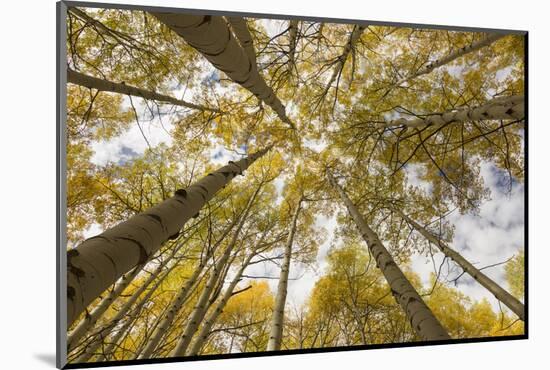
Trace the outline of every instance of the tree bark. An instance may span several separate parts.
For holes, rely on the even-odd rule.
[[[495,98],[480,106],[472,108],[462,108],[441,113],[435,113],[422,118],[422,117],[407,120],[404,118],[390,121],[382,124],[383,127],[393,127],[404,126],[410,128],[418,128],[432,125],[439,126],[451,123],[461,123],[480,120],[519,120],[523,119],[525,115],[524,108],[524,96],[519,95]]]
[[[234,233],[223,254],[215,264],[211,272],[207,282],[191,314],[182,334],[179,339],[172,353],[172,356],[184,356],[187,349],[193,337],[205,315],[208,308],[207,303],[212,296],[219,278],[223,272],[234,248],[237,242],[240,233],[243,227],[254,202],[262,186],[259,186],[253,195],[249,200],[245,210]]]
[[[249,31],[246,20],[243,17],[229,16],[226,19],[239,43],[244,50],[249,59],[252,67],[257,71],[257,67],[256,54],[252,37]]]
[[[429,73],[436,69],[457,59],[465,55],[473,52],[490,45],[496,41],[507,35],[501,34],[489,34],[489,35],[460,49],[452,52],[434,61],[430,62],[413,74],[400,80],[392,86],[399,86],[408,81]]]
[[[271,324],[270,334],[267,346],[267,351],[271,351],[280,350],[281,346],[283,329],[284,315],[288,285],[288,281],[293,242],[297,226],[297,222],[301,207],[302,198],[300,198],[297,203],[292,219],[289,234],[286,241],[284,254],[277,291],[273,313]]]
[[[522,303],[474,266],[459,253],[451,248],[437,237],[406,215],[400,210],[394,207],[392,207],[398,214],[418,232],[424,236],[427,240],[436,245],[445,256],[451,259],[455,262],[468,274],[481,285],[491,292],[494,296],[511,310],[522,320],[524,320],[524,306]]]
[[[178,190],[174,196],[147,210],[105,231],[100,235],[87,239],[78,246],[68,252],[68,277],[67,323],[69,327],[86,307],[121,276],[131,269],[148,261],[166,240],[176,237],[188,219],[197,215],[204,204],[213,197],[215,193],[227,184],[236,176],[243,173],[252,163],[266,153],[272,147],[268,147],[236,162],[231,162],[206,176],[185,189]]]
[[[237,42],[228,28],[226,22],[219,16],[205,16],[170,13],[153,12],[152,14],[159,20],[180,36],[191,46],[204,56],[215,67],[223,72],[232,80],[247,89],[259,99],[272,108],[281,120],[294,129],[295,127],[285,113],[285,107],[260,75],[256,67],[251,62],[249,55]]]
[[[396,300],[403,310],[413,329],[422,339],[431,341],[452,339],[425,303],[412,285],[397,265],[391,255],[383,245],[376,234],[368,225],[353,203],[342,189],[327,169],[327,175],[330,182],[337,192],[357,226],[370,251],[374,258],[378,267],[386,279]]]
[[[68,351],[70,351],[76,347],[80,340],[90,329],[94,327],[97,322],[105,312],[111,305],[130,284],[143,268],[143,265],[139,265],[133,269],[130,273],[123,275],[108,294],[93,308],[91,312],[87,313],[83,319],[79,323],[68,335],[67,342]]]
[[[127,85],[124,82],[120,83],[98,78],[81,73],[68,68],[67,71],[67,82],[101,91],[105,91],[140,97],[148,100],[152,100],[170,103],[175,105],[197,110],[221,113],[219,109],[194,104],[166,95],[161,94],[148,90]]]

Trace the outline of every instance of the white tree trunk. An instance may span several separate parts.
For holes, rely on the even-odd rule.
[[[98,338],[86,347],[85,351],[75,362],[79,363],[86,362],[97,353],[96,352],[103,344],[108,344],[99,356],[97,361],[103,361],[108,359],[108,355],[114,353],[115,348],[122,336],[137,317],[142,308],[149,300],[152,295],[169,274],[178,264],[173,264],[160,278],[159,274],[165,266],[168,261],[168,259],[154,269],[155,270],[132,296],[124,304],[119,310],[116,315],[99,329],[95,334]],[[135,307],[133,306],[142,294],[157,277],[157,281]],[[126,320],[121,328],[117,330],[111,338],[107,337],[112,334],[115,327],[122,320]],[[109,338],[104,342],[103,338]]]
[[[157,93],[156,92],[131,86],[124,83],[118,83],[107,80],[94,77],[69,69],[67,71],[67,82],[101,91],[105,91],[140,97],[145,99],[170,103],[179,106],[202,111],[209,111],[221,113],[219,109],[193,104],[170,96]]]
[[[386,279],[396,300],[403,310],[413,329],[422,339],[430,341],[452,339],[425,303],[412,285],[397,265],[391,255],[383,245],[376,234],[368,225],[355,206],[327,169],[327,175],[331,184],[337,191],[357,226],[371,253],[382,273]]]
[[[289,63],[289,71],[294,75],[295,67],[295,55],[297,42],[298,28],[298,20],[290,20],[289,23],[289,49],[288,53]]]
[[[489,35],[460,49],[452,52],[438,59],[427,64],[421,68],[415,73],[398,81],[392,86],[399,86],[406,82],[426,74],[430,73],[434,70],[455,60],[465,55],[473,52],[490,45],[505,36],[505,34],[489,34]]]
[[[332,85],[336,79],[343,69],[347,59],[349,55],[354,49],[361,36],[365,29],[364,26],[357,25],[353,30],[345,47],[343,53],[339,56],[335,66],[332,74],[328,82],[322,95],[325,96]]]
[[[244,271],[249,264],[251,260],[255,255],[255,253],[250,253],[245,260],[229,285],[224,292],[221,299],[214,308],[211,314],[206,317],[198,334],[193,344],[186,352],[187,357],[197,355],[204,344],[210,333],[212,327],[230,299],[236,286],[241,279],[241,277]]]
[[[128,315],[134,304],[151,283],[158,277],[164,268],[172,259],[179,248],[183,245],[181,243],[178,248],[174,248],[171,254],[160,263],[143,283],[119,309],[115,316],[103,324],[90,335],[96,337],[93,342],[86,345],[85,351],[77,360],[77,362],[85,362],[94,355],[96,350],[103,344],[103,338],[106,338],[117,324]],[[177,266],[177,264],[173,264],[168,271],[170,271]],[[162,279],[166,277],[164,275]]]
[[[187,43],[199,52],[218,69],[222,71],[232,80],[247,89],[259,99],[271,107],[282,121],[288,124],[292,128],[296,128],[285,113],[285,108],[279,99],[258,72],[257,68],[251,62],[249,55],[237,42],[228,28],[226,22],[219,16],[203,16],[178,13],[166,13],[152,12],[155,17],[184,39]]]
[[[301,207],[302,197],[298,201],[291,221],[290,230],[285,246],[283,261],[281,268],[275,303],[272,316],[270,334],[267,346],[267,350],[270,351],[280,350],[282,339],[284,318],[284,314],[288,285],[288,281],[292,251],[292,247],[297,226],[297,222]]]
[[[402,216],[405,221],[411,225],[414,229],[425,237],[429,241],[437,246],[446,257],[448,257],[458,264],[462,269],[481,285],[491,292],[494,296],[511,310],[522,320],[524,320],[524,306],[522,303],[474,266],[459,253],[451,248],[437,237],[406,215],[400,210],[394,207],[392,207],[396,212]]]
[[[410,128],[417,128],[431,125],[438,126],[444,125],[450,123],[461,123],[482,120],[518,120],[523,119],[525,115],[524,108],[524,97],[520,95],[495,98],[480,106],[469,108],[462,108],[441,113],[437,113],[431,114],[423,118],[406,119],[402,118],[390,121],[381,125],[384,127],[395,127],[404,126]]]
[[[207,282],[191,314],[182,334],[179,339],[172,353],[172,356],[184,356],[193,337],[205,315],[208,308],[207,303],[212,296],[220,276],[226,268],[226,265],[237,242],[239,236],[254,202],[261,188],[260,185],[250,199],[235,231],[223,254],[215,264],[210,274]]]
[[[256,54],[252,37],[249,31],[246,20],[244,18],[235,16],[227,16],[226,19],[239,43],[244,50],[249,59],[252,66],[256,71],[257,69]]]

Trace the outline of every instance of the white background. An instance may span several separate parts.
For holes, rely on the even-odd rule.
[[[55,52],[55,2],[51,0],[15,1],[3,1],[0,23],[1,30],[0,107],[0,236],[0,321],[0,367],[6,369],[34,369],[53,368],[55,363]],[[497,28],[525,29],[530,31],[529,128],[529,292],[530,340],[522,341],[454,345],[289,356],[155,365],[144,365],[151,369],[209,369],[222,366],[225,370],[310,368],[321,369],[368,368],[446,369],[508,369],[522,367],[544,368],[543,352],[550,342],[548,276],[550,256],[546,231],[550,228],[547,220],[549,172],[548,157],[550,126],[547,118],[550,59],[549,20],[543,1],[512,1],[496,0],[414,1],[408,0],[366,1],[339,0],[326,2],[299,0],[256,1],[252,0],[149,0],[135,1],[125,0],[124,3],[344,18]]]

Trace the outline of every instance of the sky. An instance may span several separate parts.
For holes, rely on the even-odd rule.
[[[482,204],[479,215],[452,213],[448,218],[455,227],[454,240],[450,246],[459,252],[477,267],[481,267],[505,261],[524,247],[524,189],[522,184],[516,184],[511,195],[507,196],[499,183],[500,172],[490,163],[484,162],[481,166],[481,174],[485,184],[491,190],[491,199]],[[110,162],[121,163],[143,154],[148,145],[143,135],[153,147],[161,143],[170,145],[172,140],[168,132],[172,127],[169,116],[165,116],[161,123],[157,116],[152,119],[142,100],[135,98],[133,102],[138,113],[143,134],[135,122],[124,134],[109,140],[92,142],[93,153],[92,163],[102,166]],[[327,237],[320,246],[316,258],[317,265],[313,268],[297,263],[291,263],[287,300],[289,307],[296,307],[305,304],[317,279],[324,273],[327,266],[326,257],[331,245],[336,244],[335,238],[336,221],[335,217],[318,216],[315,221],[315,226],[325,228]],[[494,309],[498,311],[498,302],[494,297],[467,275],[463,275],[457,282],[457,288],[466,295],[476,300],[485,298],[490,302]],[[246,276],[268,276],[273,277],[267,281],[275,294],[278,281],[279,267],[271,263],[255,264],[245,272]],[[430,275],[434,272],[433,261],[428,257],[413,254],[411,261],[411,267],[421,278],[426,287],[429,283]],[[210,151],[210,158],[213,164],[223,164],[238,157],[235,153],[226,149],[223,145],[215,145]],[[424,168],[418,165],[409,165],[406,169],[409,184],[420,187],[429,192],[431,186],[420,179]],[[504,265],[482,270],[500,285],[507,288],[504,273]],[[284,30],[284,22],[268,20],[261,20],[270,37]],[[326,146],[325,142],[304,140],[304,145],[316,151],[320,151]],[[175,96],[184,97],[192,102],[195,91],[186,91],[182,89],[174,92]],[[84,233],[86,238],[95,235],[102,231],[98,225],[94,224]],[[206,63],[204,72],[199,78],[206,79],[212,78],[213,67]],[[279,178],[274,183],[281,202],[284,179]],[[443,255],[435,253],[436,267],[440,264]],[[442,271],[456,277],[460,270],[447,271]],[[504,78],[510,71],[502,71],[497,78]],[[463,71],[459,69],[451,71],[458,74]]]
[[[524,247],[524,184],[515,184],[511,194],[507,195],[499,181],[504,174],[492,164],[487,162],[482,162],[480,174],[483,178],[485,185],[491,192],[491,199],[481,205],[479,215],[468,214],[462,215],[457,211],[450,214],[448,219],[455,227],[453,242],[449,245],[478,268],[502,262],[516,254]],[[476,300],[485,298],[490,302],[494,309],[498,309],[498,301],[484,288],[479,285],[465,273],[458,281],[457,288],[465,294]],[[430,274],[434,272],[432,258],[418,255],[413,255],[411,263],[412,269],[421,276],[424,285],[429,285]],[[482,271],[501,286],[508,288],[504,273],[504,265],[495,266]],[[420,180],[418,174],[423,170],[418,166],[411,166],[407,169],[409,184],[428,190],[430,185]],[[450,279],[457,277],[462,270],[448,271],[444,264],[443,276],[450,272]],[[435,264],[439,267],[443,257],[441,253],[436,253],[435,258]]]

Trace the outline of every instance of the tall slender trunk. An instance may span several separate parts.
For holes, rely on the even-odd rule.
[[[279,99],[261,76],[256,67],[252,64],[248,54],[237,42],[228,28],[226,22],[219,16],[206,16],[170,13],[152,12],[155,17],[184,39],[187,43],[203,55],[212,65],[226,74],[230,79],[244,87],[274,110],[280,119],[294,129],[294,125],[286,115],[285,108]]]
[[[524,118],[524,95],[512,95],[514,96],[501,97],[495,98],[480,106],[469,108],[462,108],[441,113],[434,113],[422,118],[407,119],[403,118],[382,123],[382,126],[387,127],[405,126],[411,128],[417,128],[431,125],[440,126],[450,123],[460,123],[481,120],[519,120]]]
[[[208,302],[212,296],[220,276],[223,272],[234,248],[237,242],[239,236],[254,202],[262,186],[259,186],[249,201],[236,229],[233,234],[232,238],[225,249],[223,254],[215,264],[196,304],[191,314],[182,334],[179,339],[172,353],[172,356],[184,356],[187,349],[193,337],[206,313]]]
[[[347,59],[349,55],[354,49],[362,34],[365,29],[365,26],[356,25],[353,30],[345,47],[343,53],[339,56],[335,66],[332,74],[328,82],[322,95],[325,96],[328,92],[333,83],[336,79],[343,69]]]
[[[67,82],[101,91],[105,91],[140,97],[145,99],[171,103],[175,105],[197,110],[221,113],[219,109],[194,104],[166,95],[161,94],[148,90],[131,86],[124,83],[120,83],[98,78],[81,73],[68,68],[67,73]]]
[[[71,325],[87,306],[120,277],[129,270],[148,261],[165,241],[176,236],[187,221],[198,214],[203,205],[213,197],[215,193],[227,184],[236,176],[243,173],[252,163],[266,153],[272,147],[268,147],[236,162],[231,162],[206,176],[185,189],[178,190],[174,196],[147,210],[105,231],[101,234],[86,240],[77,247],[68,252],[67,307],[67,324]]]
[[[376,234],[368,225],[353,203],[327,169],[327,175],[331,184],[337,191],[340,197],[357,226],[377,264],[388,283],[395,298],[402,308],[413,329],[423,340],[443,340],[450,339],[449,335],[425,303],[412,285],[397,265],[391,255],[383,245]]]
[[[251,260],[256,254],[254,253],[250,253],[245,260],[229,285],[224,292],[221,299],[213,309],[212,313],[206,317],[199,333],[197,334],[192,346],[187,350],[186,355],[191,356],[197,355],[204,344],[210,333],[212,327],[230,299],[233,295],[233,291],[240,280],[244,271],[249,264]]]
[[[294,74],[295,66],[295,54],[297,41],[298,29],[298,20],[289,20],[289,49],[288,53],[289,65],[289,71]]]
[[[140,353],[139,358],[149,358],[158,346],[162,338],[169,330],[176,316],[185,302],[186,302],[192,292],[192,288],[195,284],[207,263],[212,256],[212,255],[238,221],[236,217],[231,224],[225,229],[221,236],[216,242],[212,248],[208,248],[206,252],[200,258],[198,266],[195,269],[192,274],[182,285],[178,293],[172,301],[169,308],[163,316],[159,324],[155,329],[153,333],[148,339],[146,345]]]
[[[126,320],[120,329],[117,330],[112,338],[108,339],[108,344],[99,356],[98,361],[106,360],[108,355],[113,353],[120,339],[137,317],[142,308],[149,300],[152,295],[173,269],[178,265],[175,263],[159,277],[160,273],[168,261],[167,259],[154,270],[143,284],[118,311],[116,315],[97,332],[99,338],[85,348],[85,352],[75,361],[80,363],[85,362],[95,355],[97,350],[104,344],[103,338],[107,338],[112,333],[115,326],[122,320]],[[156,278],[157,280],[154,285],[150,288],[146,294],[134,308],[134,305],[141,295]]]
[[[489,35],[462,48],[452,52],[438,59],[427,64],[412,75],[403,78],[392,86],[399,86],[408,81],[429,73],[436,69],[457,59],[465,55],[473,52],[490,45],[496,41],[507,35],[501,34],[489,34]]]
[[[406,215],[400,210],[394,207],[392,207],[398,214],[418,232],[424,236],[428,240],[437,246],[446,257],[448,257],[458,264],[462,269],[481,285],[491,292],[494,296],[511,310],[522,320],[524,320],[524,306],[522,303],[474,266],[459,253],[451,248],[437,237]]]
[[[130,272],[122,276],[109,293],[88,313],[84,317],[74,329],[68,334],[67,343],[68,351],[70,351],[78,345],[79,341],[90,329],[94,327],[97,322],[111,305],[130,284],[139,273],[143,269],[144,265],[139,265]]]
[[[292,249],[295,234],[297,226],[297,222],[301,207],[302,198],[300,198],[297,203],[292,219],[289,232],[285,246],[283,261],[281,268],[277,291],[271,323],[270,335],[267,346],[267,350],[270,351],[280,350],[281,346],[283,329],[284,315],[288,285],[288,281]]]

